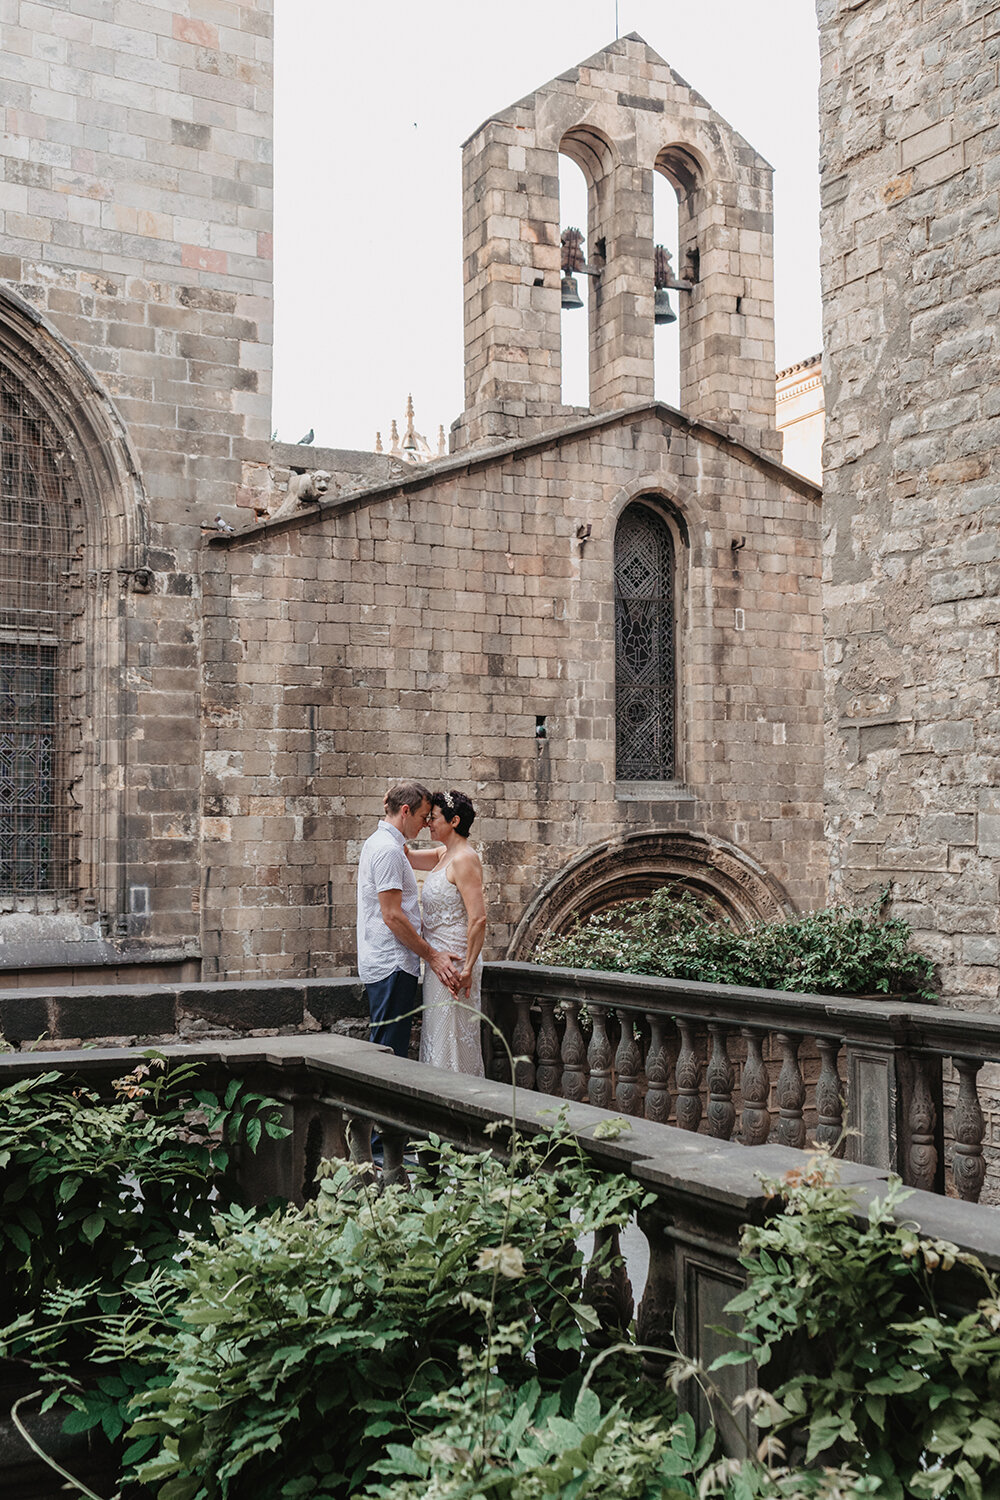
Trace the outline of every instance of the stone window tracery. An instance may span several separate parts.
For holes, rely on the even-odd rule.
[[[676,776],[676,676],[674,604],[675,550],[670,528],[656,512],[644,504],[634,503],[623,513],[616,532],[614,553],[616,672],[616,776],[621,781],[670,781]]]
[[[15,897],[64,892],[70,888],[72,829],[64,734],[69,712],[67,685],[72,618],[79,610],[79,570],[66,455],[56,429],[35,396],[15,372],[0,363],[0,895]]]

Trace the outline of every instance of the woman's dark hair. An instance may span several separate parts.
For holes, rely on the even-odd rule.
[[[459,820],[455,831],[462,837],[467,837],[476,815],[474,807],[470,799],[462,792],[453,789],[446,794],[442,792],[435,792],[431,798],[432,807],[438,807],[449,824],[457,816]]]

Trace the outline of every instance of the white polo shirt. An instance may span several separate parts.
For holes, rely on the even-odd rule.
[[[417,882],[405,854],[405,842],[402,832],[383,819],[375,831],[363,844],[359,864],[357,894],[357,943],[359,976],[364,983],[376,982],[401,969],[412,975],[419,975],[420,958],[393,935],[383,919],[378,897],[380,892],[399,889],[402,894],[402,910],[417,931],[421,933],[421,917]]]

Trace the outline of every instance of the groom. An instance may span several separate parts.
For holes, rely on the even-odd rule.
[[[369,1040],[389,1046],[397,1056],[408,1056],[413,1013],[415,1009],[420,959],[424,960],[446,987],[456,990],[461,972],[452,956],[431,948],[422,936],[418,887],[405,853],[405,842],[416,838],[431,816],[430,792],[418,782],[406,781],[392,785],[384,801],[385,816],[362,847],[358,872],[357,911],[358,971],[367,993],[371,1026]]]

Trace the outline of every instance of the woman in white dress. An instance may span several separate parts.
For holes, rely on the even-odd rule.
[[[406,850],[412,867],[427,871],[421,892],[423,935],[432,946],[450,954],[462,966],[457,989],[453,994],[425,965],[421,1025],[420,1062],[477,1076],[484,1074],[480,1034],[482,950],[486,927],[482,864],[467,838],[476,813],[470,798],[455,791],[433,794],[429,830],[436,847],[429,850]]]

